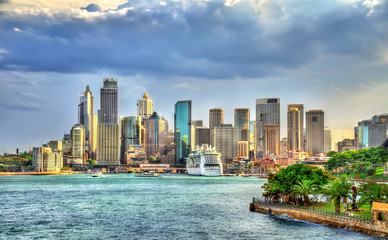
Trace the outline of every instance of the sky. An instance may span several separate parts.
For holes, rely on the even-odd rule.
[[[271,97],[280,98],[281,106],[281,137],[286,137],[287,113],[287,104],[304,104],[305,110],[323,109],[325,113],[325,124],[332,129],[334,141],[343,137],[352,137],[352,130],[357,122],[388,111],[388,0],[334,0],[330,1],[288,0],[165,1],[89,0],[0,0],[0,152],[15,152],[17,147],[22,151],[49,141],[61,139],[77,121],[77,108],[80,93],[88,82],[95,98],[95,112],[99,107],[99,96],[104,77],[118,78],[119,90],[119,115],[126,116],[137,115],[136,103],[146,89],[154,103],[154,110],[167,119],[173,129],[174,104],[180,100],[192,100],[192,120],[202,119],[207,126],[209,108],[219,107],[225,110],[225,123],[234,123],[234,107],[248,107],[251,111],[251,120],[255,120],[255,99]]]

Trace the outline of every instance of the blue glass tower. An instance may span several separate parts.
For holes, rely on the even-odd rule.
[[[189,155],[191,147],[191,104],[192,104],[191,100],[186,100],[184,101],[179,101],[175,104],[174,119],[175,144],[176,162],[178,164],[185,164],[185,158]]]

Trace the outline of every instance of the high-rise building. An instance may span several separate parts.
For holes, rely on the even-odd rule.
[[[288,106],[287,121],[287,146],[288,150],[298,150],[302,151],[304,143],[303,145],[304,140],[303,133],[303,120],[304,108],[303,104],[289,104]]]
[[[249,156],[250,159],[254,159],[255,157],[255,152],[256,148],[255,145],[256,137],[255,139],[256,129],[256,122],[254,121],[250,121],[250,128],[249,135],[250,133],[249,150],[250,153]]]
[[[203,121],[201,120],[194,120],[190,122],[192,123],[191,124],[194,128],[198,127],[202,127],[203,125]]]
[[[264,98],[262,99],[256,99],[256,154],[259,159],[266,153],[266,144],[265,125],[277,125],[280,130],[280,98]],[[275,139],[276,141],[275,147],[280,145],[280,134],[279,139]],[[268,146],[272,146],[271,144]]]
[[[343,140],[337,143],[337,152],[339,153],[351,150],[354,150],[354,139],[343,139]]]
[[[234,115],[235,126],[238,130],[238,135],[239,133],[238,140],[241,141],[248,141],[248,146],[249,144],[250,138],[249,134],[250,122],[250,113],[249,108],[235,108]]]
[[[358,149],[368,148],[369,144],[368,133],[368,129],[372,122],[371,120],[364,120],[359,122],[358,123]]]
[[[315,155],[320,153],[324,153],[324,114],[323,110],[310,110],[306,112],[306,151]]]
[[[249,146],[248,141],[238,141],[238,155],[239,157],[243,157],[248,158],[249,156],[249,150],[248,152]]]
[[[226,125],[222,125],[214,128],[213,130],[215,133],[213,134],[214,138],[214,144],[218,152],[221,153],[221,161],[224,163],[228,163],[232,162],[235,157],[237,156],[238,152],[238,131],[236,127],[232,127],[232,125]]]
[[[371,118],[372,122],[368,129],[368,146],[371,147],[377,147],[381,145],[387,138],[388,122],[388,114],[379,114],[381,115],[376,115]]]
[[[137,104],[137,116],[141,117],[144,119],[148,119],[148,117],[150,117],[153,112],[153,100],[149,98],[148,94],[149,93],[145,92],[142,99],[138,99]]]
[[[101,104],[100,109],[100,123],[117,124],[118,122],[118,90],[117,79],[113,78],[104,78],[103,83],[103,88],[101,88],[100,101]]]
[[[325,126],[324,129],[324,153],[327,153],[331,151],[332,149],[331,133],[331,129],[327,126]]]
[[[84,138],[85,133],[84,126],[81,124],[76,124],[72,127],[70,135],[71,141],[71,154],[68,158],[68,163],[80,164],[84,164],[86,160],[84,159],[85,147],[85,136]]]
[[[97,151],[97,164],[120,164],[120,155],[119,142],[120,134],[118,120],[118,88],[117,79],[113,78],[104,78],[103,83],[103,88],[101,88],[101,97],[100,102],[101,104],[99,112],[98,136]]]
[[[192,100],[186,100],[184,101],[179,101],[175,104],[174,119],[175,145],[176,159],[176,163],[184,163],[186,158],[189,154],[191,150],[191,124]]]
[[[124,158],[125,152],[127,152],[128,151],[130,146],[136,145],[140,145],[140,137],[141,121],[141,117],[135,116],[129,116],[125,117],[120,117],[120,130],[121,132],[120,137],[121,141],[120,150],[120,162],[124,164]]]
[[[71,153],[71,139],[70,134],[64,134],[64,136],[62,142],[62,149],[63,153]]]
[[[148,157],[150,156],[154,156],[158,155],[161,156],[165,154],[165,140],[168,134],[168,125],[165,119],[161,117],[155,112],[153,112],[153,114],[144,122],[146,131],[145,138],[145,150]]]
[[[220,108],[211,108],[213,109],[209,109],[209,127],[210,129],[214,129],[216,127],[221,126],[219,125],[224,124],[224,109]]]
[[[79,109],[79,120],[78,122],[84,126],[85,134],[85,150],[89,155],[93,155],[97,146],[95,145],[94,136],[94,98],[89,86],[88,84],[84,93],[80,98],[80,103],[78,107]]]
[[[33,148],[32,165],[34,171],[41,172],[58,172],[63,165],[62,164],[63,160],[62,159],[62,152],[60,151],[52,151],[52,149],[48,147],[35,147]]]
[[[265,138],[266,136],[265,145],[265,153],[268,155],[274,154],[279,155],[280,153],[280,132],[279,125],[275,124],[267,124],[264,126],[265,132]]]
[[[195,128],[195,136],[196,134],[195,141],[195,146],[202,146],[202,144],[206,144],[210,145],[210,129],[208,127],[204,127],[200,126]]]

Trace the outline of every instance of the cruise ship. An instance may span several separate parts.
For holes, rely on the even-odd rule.
[[[209,148],[207,144],[203,144],[201,148],[197,147],[188,157],[186,163],[186,167],[188,175],[211,176],[219,176],[223,175],[223,169],[221,159],[221,154],[216,151],[215,148]]]

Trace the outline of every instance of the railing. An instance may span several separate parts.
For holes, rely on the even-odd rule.
[[[267,200],[263,198],[253,198],[253,202],[273,208],[293,209],[294,210],[302,212],[317,214],[323,216],[332,217],[344,220],[348,220],[352,221],[365,223],[370,224],[372,224],[372,219],[371,217],[356,215],[351,216],[346,214],[347,213],[336,213],[336,212],[323,209],[315,208],[309,208],[302,206],[294,206],[290,204],[283,203],[277,202],[272,202]]]

